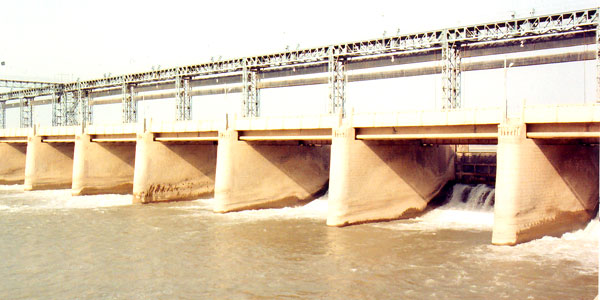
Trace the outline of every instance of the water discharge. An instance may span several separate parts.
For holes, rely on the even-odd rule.
[[[494,190],[490,186],[456,184],[445,203],[415,219],[335,228],[325,226],[327,211],[327,196],[301,207],[245,211],[226,214],[212,214],[213,199],[145,205],[130,205],[131,195],[109,195],[72,197],[69,190],[22,192],[22,186],[0,186],[0,278],[0,299],[69,299],[73,298],[102,299],[206,298],[217,299],[316,299],[593,299],[598,290],[598,220],[591,221],[585,229],[555,238],[548,237],[513,247],[490,246],[493,217]]]

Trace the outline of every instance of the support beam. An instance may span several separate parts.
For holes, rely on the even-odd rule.
[[[0,101],[0,129],[2,129],[6,128],[6,101]]]
[[[63,107],[60,102],[61,97],[59,91],[54,90],[52,94],[52,126],[62,126],[64,123],[64,118]]]
[[[21,98],[20,101],[20,127],[23,128],[31,128],[33,125],[33,109],[32,107],[34,99],[31,97],[27,97],[25,98]]]
[[[135,151],[136,145],[133,143],[102,143],[92,142],[90,135],[84,134],[76,135],[73,163],[73,168],[72,195],[79,195],[106,194],[131,194],[133,186]]]
[[[597,92],[596,98],[597,98],[596,102],[600,104],[600,24],[598,24],[596,28],[596,67],[597,75],[596,73],[597,79]]]
[[[84,90],[79,86],[77,93],[77,102],[79,105],[79,114],[80,112],[79,120],[79,124],[89,125],[92,124],[92,115],[93,111],[91,103],[91,94],[88,90]]]
[[[27,190],[35,190],[58,189],[71,188],[72,184],[74,143],[48,143],[42,142],[42,136],[33,135],[28,137],[24,187]]]
[[[492,243],[499,245],[514,245],[546,236],[559,236],[566,232],[584,227],[598,209],[598,158],[598,145],[548,143],[548,142],[526,138],[526,124],[510,122],[499,126],[499,134],[497,156],[497,168]]]
[[[454,153],[451,146],[424,146],[420,144],[397,144],[389,142],[356,140],[355,128],[344,126],[335,130],[331,148],[331,165],[329,190],[327,226],[342,226],[361,223],[412,217],[424,210],[431,199],[436,196],[446,183],[454,177]]]
[[[61,102],[64,107],[64,119],[63,126],[68,126],[79,125],[80,119],[78,98],[72,92],[64,91],[61,96]]]
[[[330,146],[319,147],[303,146],[296,143],[253,143],[239,140],[237,131],[227,130],[219,133],[217,164],[215,183],[215,212],[228,212],[248,209],[275,208],[305,203],[318,197],[326,191],[329,177],[329,162]]]
[[[258,85],[258,68],[249,68],[246,60],[243,61],[242,78],[242,95],[243,99],[242,101],[243,105],[242,109],[242,113],[244,117],[256,117],[260,116],[259,90]]]
[[[122,123],[133,123],[137,122],[137,102],[135,99],[135,85],[133,84],[124,83],[121,90],[122,100]]]
[[[192,107],[191,96],[191,88],[190,84],[191,78],[188,76],[179,76],[175,78],[176,95],[176,120],[180,121],[187,120],[191,120],[191,111]]]
[[[329,48],[328,69],[329,98],[328,113],[331,114],[338,114],[345,115],[346,85],[347,81],[345,59],[337,54],[333,48]]]
[[[0,165],[0,184],[23,184],[25,176],[26,152],[27,145],[21,143],[0,143],[0,157],[3,161]]]
[[[138,135],[136,144],[133,198],[133,203],[146,203],[164,201],[187,200],[213,196],[217,158],[217,146],[210,142],[191,144],[164,143],[156,140],[154,133],[146,132]]]
[[[444,30],[443,34],[442,51],[442,109],[455,109],[461,107],[460,99],[461,93],[461,68],[460,48],[457,44],[448,42],[448,31]]]

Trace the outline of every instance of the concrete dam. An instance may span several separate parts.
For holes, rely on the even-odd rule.
[[[529,105],[523,103],[517,116],[510,114],[506,106],[468,108],[461,105],[461,73],[469,71],[550,64],[598,59],[598,9],[586,10],[457,28],[196,65],[66,84],[52,84],[0,94],[1,121],[0,138],[0,184],[23,183],[26,190],[71,188],[73,195],[108,194],[132,194],[132,203],[147,203],[215,197],[214,211],[221,213],[251,209],[282,207],[303,204],[329,192],[327,225],[340,226],[418,216],[448,182],[457,178],[455,145],[497,145],[493,245],[512,245],[581,228],[598,213],[600,105],[596,103]],[[436,109],[369,112],[355,112],[346,106],[346,85],[353,82],[442,74],[442,101]],[[301,116],[261,116],[260,90],[326,84],[329,91],[327,111]],[[231,91],[240,96],[242,111],[196,120],[191,119],[192,97],[223,94]],[[144,99],[175,99],[176,121],[160,122],[138,117],[138,104]],[[93,122],[94,108],[107,103],[121,103],[123,124],[109,125]],[[594,50],[535,55],[513,59],[496,59],[494,55],[547,49],[554,50],[595,44]],[[52,105],[52,126],[34,125],[32,112],[36,105]],[[19,108],[20,128],[6,128],[7,110]],[[377,68],[391,66],[397,69],[383,70]],[[462,60],[489,57],[485,60]]]

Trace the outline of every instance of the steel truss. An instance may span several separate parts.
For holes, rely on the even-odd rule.
[[[52,87],[58,85],[57,83],[29,81],[11,80],[5,79],[0,79],[0,87],[13,88],[35,88]]]
[[[92,124],[93,110],[91,104],[90,97],[90,93],[86,90],[82,90],[81,88],[77,90],[77,101],[79,104],[80,120],[79,118],[80,124],[84,124],[87,125]]]
[[[137,101],[135,101],[135,84],[122,84],[122,123],[133,123],[137,122]]]
[[[79,103],[78,98],[75,97],[72,92],[64,91],[55,91],[52,95],[52,126],[66,126],[79,125]],[[33,97],[30,98],[33,100]]]
[[[20,101],[20,127],[23,128],[31,128],[33,125],[33,108],[32,106],[33,102],[33,98],[31,97],[27,97],[25,98],[21,98]]]
[[[258,117],[260,112],[259,94],[258,81],[258,74],[259,72],[257,68],[250,68],[246,65],[247,61],[244,61],[242,72],[242,115],[245,117]]]
[[[242,72],[244,86],[244,114],[250,116],[259,115],[258,85],[258,71],[273,68],[291,68],[298,65],[314,65],[325,64],[329,65],[331,92],[331,111],[343,110],[344,61],[379,55],[407,53],[407,55],[427,51],[442,51],[444,108],[448,109],[460,107],[460,54],[458,45],[465,47],[484,43],[488,46],[522,39],[543,40],[561,39],[570,35],[596,32],[597,44],[600,44],[600,32],[598,34],[599,8],[589,9],[468,26],[410,34],[363,41],[243,58],[225,60],[153,71],[65,84],[48,86],[5,93],[0,93],[0,101],[46,95],[50,95],[57,90],[65,93],[74,92],[80,89],[91,92],[97,89],[122,87],[123,95],[123,122],[136,122],[136,103],[134,99],[133,87],[138,83],[177,81],[181,78],[188,78]],[[185,120],[187,111],[186,98],[178,92],[178,104],[183,109],[182,116]],[[597,58],[598,70],[598,101],[600,101],[600,58]],[[180,83],[181,88],[185,94],[185,83]]]
[[[191,120],[191,111],[192,107],[191,100],[191,87],[190,82],[191,78],[188,76],[179,76],[175,78],[176,95],[176,120]]]
[[[461,107],[460,97],[461,91],[461,69],[460,65],[461,61],[460,52],[460,46],[456,43],[451,43],[446,40],[442,45],[442,109],[453,109]]]
[[[6,128],[6,102],[4,101],[0,101],[0,129],[2,129]]]
[[[329,52],[328,69],[329,77],[328,81],[329,87],[329,98],[328,113],[333,114],[340,114],[345,115],[346,88],[345,88],[347,80],[345,64],[345,58],[334,54],[334,50],[332,48]]]

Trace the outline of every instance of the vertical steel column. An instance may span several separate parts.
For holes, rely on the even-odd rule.
[[[191,120],[191,87],[190,82],[191,78],[187,76],[177,76],[175,80],[176,94],[176,120]]]
[[[2,129],[6,128],[6,101],[0,101],[0,129]]]
[[[442,109],[453,109],[461,107],[461,70],[460,63],[461,61],[459,48],[457,44],[448,42],[450,38],[448,31],[444,30],[442,38]]]
[[[64,106],[64,117],[63,126],[70,126],[79,124],[79,104],[78,100],[72,92],[64,91],[62,94],[62,101],[61,101]]]
[[[20,127],[23,128],[31,128],[33,124],[32,116],[32,107],[34,98],[32,97],[27,97],[25,98],[21,98],[20,101]]]
[[[242,111],[243,117],[258,117],[260,110],[259,100],[258,77],[258,69],[252,69],[247,66],[247,61],[245,58],[243,61],[242,75],[242,79],[243,87],[242,86],[243,106]]]
[[[599,24],[597,25],[596,26],[596,103],[600,103],[600,24]]]
[[[345,108],[346,92],[345,88],[347,80],[345,64],[345,59],[342,57],[335,54],[333,48],[330,48],[328,52],[328,69],[329,75],[328,82],[330,91],[329,96],[330,101],[328,108],[328,113],[333,114],[341,113],[343,117],[345,114]]]
[[[92,110],[89,91],[80,89],[82,88],[79,82],[78,84],[77,97],[79,106],[79,110],[80,114],[79,119],[79,124],[83,124],[87,125],[92,123]]]
[[[62,106],[60,102],[61,97],[59,93],[55,90],[54,90],[52,94],[52,126],[61,126],[63,118],[62,117]]]
[[[134,96],[135,94],[134,85],[132,84],[123,83],[122,88],[122,123],[133,123],[137,122],[137,103]]]

